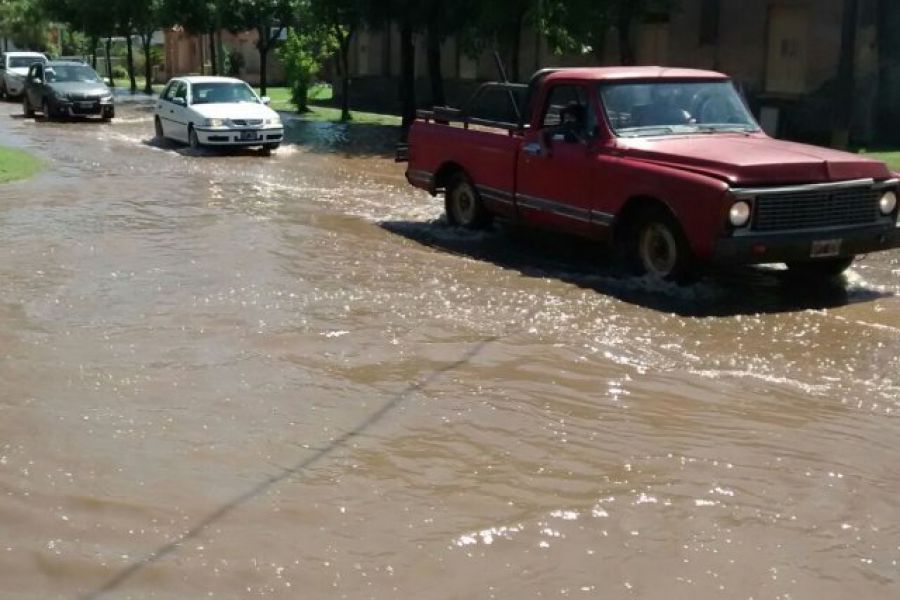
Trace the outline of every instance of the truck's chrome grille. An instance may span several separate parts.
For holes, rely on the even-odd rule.
[[[784,193],[762,194],[756,197],[752,230],[766,232],[784,231],[862,225],[877,222],[879,215],[878,205],[879,192],[868,187],[826,191],[808,191]]]

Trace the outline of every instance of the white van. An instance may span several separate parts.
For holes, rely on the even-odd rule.
[[[25,84],[25,78],[31,65],[37,62],[46,63],[47,59],[45,55],[35,52],[7,52],[0,55],[0,98],[18,98],[23,95]]]

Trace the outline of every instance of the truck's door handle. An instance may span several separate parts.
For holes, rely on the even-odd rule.
[[[541,155],[542,151],[542,145],[537,142],[531,142],[524,145],[522,149],[522,152],[529,155],[537,156]]]

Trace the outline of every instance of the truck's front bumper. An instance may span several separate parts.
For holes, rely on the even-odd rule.
[[[893,223],[881,224],[860,228],[781,234],[740,235],[719,240],[714,248],[712,263],[719,265],[758,264],[811,261],[820,258],[846,257],[900,247],[900,227]],[[814,248],[828,247],[834,249],[834,242],[840,241],[834,253],[827,256],[815,256]]]

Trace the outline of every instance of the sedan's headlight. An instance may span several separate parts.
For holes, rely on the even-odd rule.
[[[731,224],[735,227],[744,227],[750,222],[751,209],[750,205],[747,201],[740,200],[733,204],[729,212],[729,219]]]
[[[218,128],[225,126],[225,121],[222,119],[217,119],[206,119],[205,123],[207,127]]]
[[[895,192],[891,191],[886,191],[881,197],[879,201],[879,208],[882,214],[886,216],[891,214],[895,209],[897,205],[897,196]]]
[[[265,122],[266,125],[279,126],[283,125],[280,117],[276,116],[276,117],[266,119]]]
[[[111,94],[103,96],[100,98],[100,102],[104,104],[109,104],[113,103],[113,96],[114,95]]]

